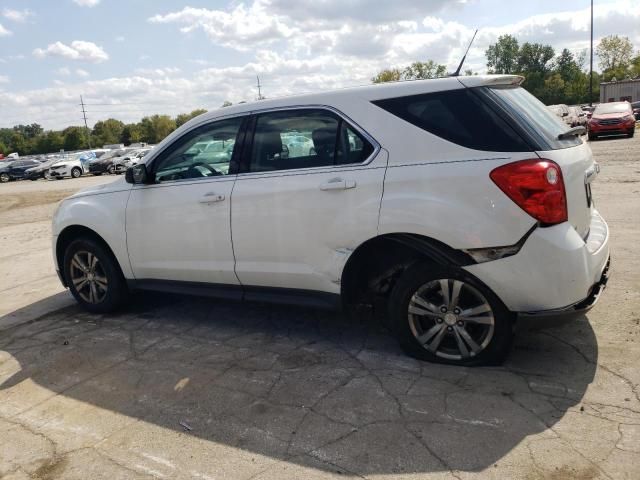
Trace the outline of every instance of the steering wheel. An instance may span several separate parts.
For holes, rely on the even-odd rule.
[[[200,166],[204,167],[211,172],[213,176],[219,176],[223,174],[204,162],[196,162],[190,166],[187,172],[188,178],[192,178],[196,177],[195,172],[198,172],[199,176],[204,176],[201,171],[200,171],[195,168]]]

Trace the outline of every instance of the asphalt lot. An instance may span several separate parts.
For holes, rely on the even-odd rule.
[[[80,187],[114,180],[108,176],[49,182],[18,182],[0,185],[0,479],[82,479],[157,478],[232,479],[300,479],[339,478],[638,479],[640,473],[640,135],[632,139],[599,140],[591,144],[602,171],[593,188],[595,201],[612,231],[612,277],[603,298],[588,316],[562,328],[521,334],[510,357],[503,367],[470,369],[429,365],[404,357],[389,334],[376,323],[355,321],[327,312],[175,296],[146,294],[137,296],[128,310],[116,316],[89,315],[80,310],[63,290],[54,273],[50,249],[50,219],[57,201]]]

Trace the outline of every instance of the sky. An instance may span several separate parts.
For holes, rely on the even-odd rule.
[[[251,101],[257,97],[256,76],[260,77],[263,96],[274,97],[365,84],[381,69],[431,59],[455,70],[476,27],[480,30],[464,67],[482,73],[486,71],[485,49],[502,34],[513,34],[521,41],[550,43],[558,52],[566,47],[576,54],[589,47],[589,0],[426,0],[243,0],[0,0],[0,127],[37,122],[47,129],[59,129],[83,123],[79,96],[85,101],[89,126],[110,117],[132,123],[154,113],[176,114],[202,108],[213,110],[225,102]],[[627,35],[640,51],[640,0],[594,0],[594,41],[611,34]]]

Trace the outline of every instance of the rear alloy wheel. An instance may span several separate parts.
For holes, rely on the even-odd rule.
[[[10,181],[10,177],[8,174],[4,173],[0,174],[0,182],[5,183]]]
[[[114,173],[114,169],[113,165],[112,165],[107,168],[107,172],[108,174],[112,174]]]
[[[82,238],[72,242],[66,249],[64,260],[64,275],[71,292],[78,302],[86,309],[92,312],[99,313],[111,312],[119,307],[126,298],[128,293],[125,280],[113,255],[99,243],[90,238]]]
[[[409,355],[424,360],[459,365],[475,365],[498,364],[502,362],[510,349],[513,325],[510,314],[493,293],[463,270],[422,263],[409,268],[395,286],[390,299],[390,312],[395,330],[402,347]]]
[[[74,167],[71,171],[71,177],[75,179],[80,177],[82,173],[81,169],[77,167]]]

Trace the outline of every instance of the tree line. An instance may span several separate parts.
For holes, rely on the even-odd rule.
[[[599,100],[599,90],[601,82],[631,78],[640,78],[640,52],[634,53],[633,45],[628,38],[615,35],[603,38],[599,43],[596,50],[599,60],[600,72],[594,71],[593,78],[593,97],[589,96],[589,80],[587,49],[576,55],[567,49],[563,49],[557,56],[553,46],[537,43],[520,43],[517,38],[511,35],[504,35],[499,37],[496,43],[490,45],[485,53],[488,73],[523,75],[526,79],[522,86],[547,105],[560,103],[571,104],[581,104]],[[443,77],[447,75],[446,66],[429,60],[425,62],[415,62],[407,67],[384,69],[371,79],[375,83],[404,80],[425,79]],[[464,75],[473,75],[472,70],[465,70]]]
[[[120,144],[129,145],[133,143],[144,142],[151,144],[158,143],[174,130],[194,117],[206,112],[203,108],[188,113],[179,114],[174,118],[168,115],[155,115],[144,117],[140,122],[126,124],[119,120],[111,118],[106,120],[97,122],[92,129],[88,130],[84,127],[78,126],[71,126],[59,131],[53,130],[45,131],[39,124],[35,123],[28,125],[17,125],[12,128],[0,128],[0,153],[7,154],[15,151],[21,155],[53,153],[61,150],[72,151],[90,148],[98,148],[108,144]]]
[[[603,38],[595,49],[599,59],[600,72],[593,71],[593,96],[589,98],[589,74],[587,70],[587,50],[576,54],[564,48],[557,56],[552,46],[539,43],[521,43],[513,35],[503,35],[485,51],[489,73],[504,74],[520,74],[527,78],[522,86],[546,104],[579,104],[599,100],[599,82],[632,78],[640,78],[640,52],[634,53],[633,45],[628,38],[615,35]],[[103,145],[122,143],[126,145],[139,142],[158,143],[175,129],[194,117],[206,112],[203,108],[179,115],[174,118],[168,115],[155,115],[144,117],[140,122],[127,124],[112,118],[97,122],[90,131],[81,126],[71,126],[59,131],[45,131],[36,123],[0,129],[0,153],[39,154],[99,147]],[[377,83],[405,80],[437,78],[447,76],[447,70],[445,65],[430,60],[423,62],[418,61],[402,68],[395,67],[380,71],[371,81]],[[473,71],[466,69],[464,75],[474,75]],[[231,102],[225,102],[222,107],[230,106]]]

